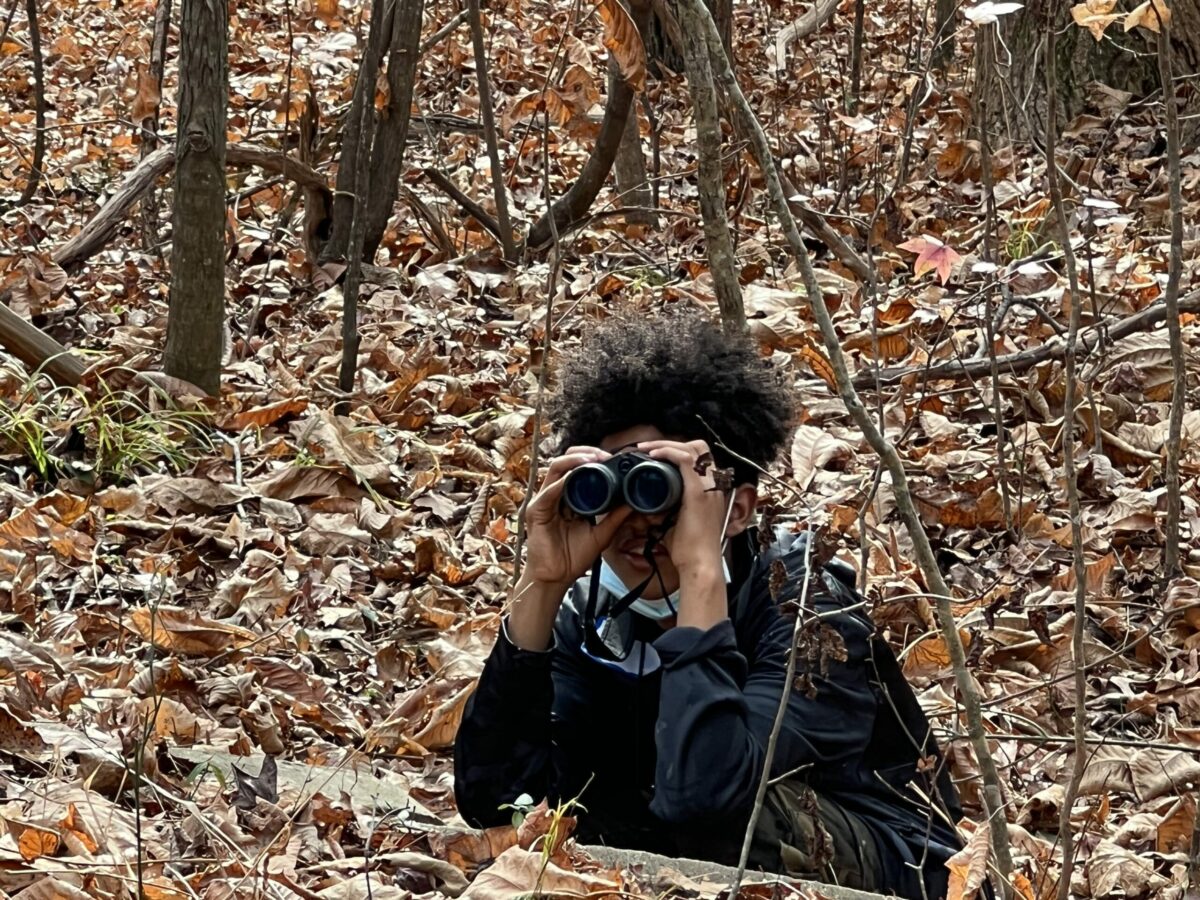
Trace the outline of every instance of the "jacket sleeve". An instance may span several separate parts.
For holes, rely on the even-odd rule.
[[[546,795],[551,777],[551,710],[553,702],[552,650],[538,652],[523,650],[510,642],[504,626],[486,662],[475,691],[467,702],[454,745],[455,795],[461,816],[474,826],[487,827],[510,821],[510,813],[499,808],[527,792],[536,802]]]
[[[664,668],[659,715],[656,726],[657,768],[652,811],[664,821],[692,823],[749,815],[763,764],[769,735],[783,691],[789,689],[788,707],[772,763],[773,777],[819,762],[824,772],[837,769],[838,762],[853,766],[870,740],[877,703],[867,674],[871,628],[865,617],[841,613],[826,620],[839,634],[845,649],[845,661],[830,658],[840,655],[833,646],[814,666],[808,653],[798,656],[796,674],[811,678],[812,691],[785,686],[787,661],[794,623],[776,613],[768,596],[757,599],[773,607],[756,643],[752,662],[739,652],[733,624],[727,619],[705,631],[694,628],[673,628],[655,642]],[[841,607],[844,593],[826,572],[810,592],[811,605],[823,612]]]

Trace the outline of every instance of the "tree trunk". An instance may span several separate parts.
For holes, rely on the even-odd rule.
[[[645,160],[640,132],[636,99],[631,105],[615,160],[615,173],[620,206],[640,208],[625,214],[625,223],[656,227],[657,218],[651,209],[653,202],[646,174]],[[611,56],[609,62],[609,91],[613,89],[613,82],[621,77]]]
[[[653,68],[658,61],[674,72],[681,73],[685,71],[682,44],[682,34],[674,12],[668,0],[653,0],[653,8],[648,27],[642,30],[647,50],[648,60]],[[721,36],[722,44],[728,57],[733,61],[732,46],[732,0],[705,0],[705,4],[711,13]]]
[[[345,258],[348,250],[354,213],[354,198],[355,176],[358,166],[359,145],[363,115],[374,115],[374,100],[376,79],[385,53],[390,42],[395,4],[384,0],[371,0],[371,19],[366,48],[357,74],[351,105],[342,129],[341,147],[333,206],[331,235],[322,252],[322,260]]]
[[[424,5],[423,0],[399,0],[394,16],[387,66],[387,80],[389,87],[389,101],[378,122],[373,154],[370,181],[372,188],[367,204],[363,255],[365,259],[372,259],[382,239],[399,193],[399,181],[408,133]]]
[[[1042,58],[1048,16],[1052,16],[1060,31],[1056,43],[1059,122],[1065,124],[1090,108],[1089,82],[1095,82],[1132,94],[1135,100],[1160,91],[1153,34],[1138,28],[1126,34],[1119,19],[1108,26],[1103,41],[1097,42],[1088,30],[1074,23],[1057,0],[1029,0],[1021,11],[1000,18],[1000,40],[994,42],[997,54],[978,68],[974,91],[986,99],[993,146],[1015,139],[1044,138],[1046,116],[1045,74]],[[1200,0],[1171,0],[1175,78],[1200,73]],[[1184,115],[1200,110],[1197,102],[1200,92],[1194,89]]]
[[[168,374],[189,381],[213,395],[219,392],[224,323],[225,142],[228,88],[228,10],[226,0],[184,0],[181,6],[177,137],[173,216],[173,241],[170,264],[172,274],[164,370]]]
[[[683,32],[683,47],[697,136],[698,170],[698,191],[710,271],[724,329],[734,333],[744,332],[747,326],[738,278],[738,269],[726,212],[726,194],[721,156],[722,134],[719,121],[717,95],[703,20],[707,15],[701,6],[699,16],[687,1],[677,3],[675,10]]]

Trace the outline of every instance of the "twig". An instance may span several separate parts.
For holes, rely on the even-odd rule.
[[[1045,50],[1047,102],[1045,154],[1047,179],[1069,283],[1071,305],[1065,362],[1065,388],[1062,439],[1063,462],[1070,519],[1075,586],[1074,619],[1072,631],[1073,664],[1075,673],[1074,740],[1075,750],[1072,773],[1066,788],[1061,810],[1058,839],[1063,851],[1063,860],[1058,885],[1057,900],[1068,900],[1074,861],[1074,836],[1071,812],[1085,773],[1087,727],[1084,628],[1087,616],[1086,563],[1084,556],[1078,477],[1075,463],[1076,357],[1075,351],[1081,322],[1082,300],[1077,269],[1056,161],[1057,129],[1057,102],[1056,15],[1048,17]]]
[[[505,259],[511,263],[516,261],[517,253],[509,212],[503,171],[501,167],[490,84],[479,0],[467,0],[474,52],[481,116],[490,166],[499,235]]]
[[[469,10],[463,9],[454,15],[447,23],[437,30],[422,42],[419,47],[419,54],[422,55],[458,28],[461,23],[467,19]]]
[[[764,804],[767,791],[771,781],[770,774],[778,739],[791,697],[801,632],[807,621],[805,615],[810,584],[813,578],[821,576],[810,571],[812,546],[815,541],[815,533],[810,531],[805,542],[804,553],[804,578],[801,588],[798,607],[791,637],[782,693],[767,741],[762,770],[757,787],[754,802],[744,836],[736,874],[728,893],[729,900],[737,900],[741,884],[748,861],[758,820]]]
[[[1005,527],[1010,540],[1015,540],[1006,452],[1007,434],[1002,407],[1003,399],[1000,388],[999,369],[996,363],[995,332],[993,325],[993,291],[985,290],[984,326],[990,370],[993,416],[997,432],[997,461]],[[995,260],[994,243],[996,232],[996,208],[989,133],[986,92],[981,92],[979,103],[979,135],[981,151],[981,169],[985,208],[984,260],[990,263]],[[993,23],[980,29],[979,38],[978,65],[986,66],[993,57],[991,48],[998,26]]]
[[[1179,572],[1181,507],[1180,484],[1181,431],[1186,399],[1186,380],[1185,357],[1180,324],[1179,296],[1183,257],[1183,205],[1181,181],[1180,128],[1177,97],[1172,75],[1171,21],[1160,18],[1158,42],[1159,72],[1164,94],[1169,182],[1171,239],[1167,282],[1164,299],[1174,381],[1169,421],[1164,478],[1167,504],[1166,530],[1162,579],[1164,587]],[[1150,5],[1158,17],[1157,4]],[[1200,866],[1193,858],[1193,867]]]
[[[474,218],[498,240],[502,240],[500,227],[497,221],[475,201],[466,194],[447,176],[439,170],[429,167],[424,170],[426,177],[447,194]]]
[[[525,526],[527,510],[535,492],[541,439],[544,397],[552,347],[553,321],[553,307],[557,289],[556,285],[558,268],[561,260],[560,233],[553,212],[549,160],[549,111],[547,107],[544,111],[544,127],[542,139],[543,189],[546,198],[548,223],[551,231],[552,249],[547,280],[543,349],[539,373],[531,442],[529,480],[517,517],[517,535],[514,564],[514,582],[520,578],[522,565],[522,550],[526,534]]]
[[[897,508],[907,525],[927,587],[941,596],[949,593],[910,493],[904,466],[894,447],[871,419],[852,384],[844,354],[806,247],[787,204],[766,136],[720,48],[720,39],[710,15],[700,0],[682,0],[697,13],[696,18],[705,31],[710,57],[716,66],[717,75],[744,134],[751,138],[750,144],[767,184],[772,209],[782,226],[792,253],[800,268],[813,315],[820,328],[844,405],[868,441],[889,469]],[[1012,895],[1008,879],[1012,868],[1003,798],[996,766],[987,744],[977,686],[967,667],[965,653],[949,600],[938,599],[937,608],[943,636],[948,648],[973,744],[983,777],[983,792],[1004,898]]]
[[[16,205],[23,206],[31,200],[36,192],[43,174],[46,141],[45,136],[45,116],[47,108],[40,32],[38,18],[37,0],[26,0],[26,6],[32,55],[35,93],[35,142],[30,173]]]

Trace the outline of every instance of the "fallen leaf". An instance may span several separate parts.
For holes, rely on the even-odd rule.
[[[629,13],[618,0],[599,0],[597,5],[604,28],[603,44],[613,55],[624,81],[636,92],[644,91],[646,76],[646,53],[643,39]]]
[[[130,609],[124,619],[132,630],[163,651],[194,656],[211,656],[247,646],[258,641],[258,636],[246,629],[236,625],[206,618],[191,610],[162,606]]]
[[[914,269],[914,277],[918,278],[930,271],[936,271],[941,284],[946,284],[954,268],[961,260],[961,256],[952,248],[932,236],[926,235],[919,238],[913,238],[897,247],[918,254]]]
[[[59,847],[60,839],[56,832],[28,826],[22,833],[18,841],[18,849],[22,858],[27,862],[31,862],[44,856],[53,856]]]

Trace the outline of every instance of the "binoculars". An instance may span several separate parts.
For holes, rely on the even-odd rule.
[[[603,462],[583,464],[567,473],[563,494],[564,503],[573,512],[582,517],[594,517],[624,504],[641,514],[652,515],[670,512],[678,506],[682,496],[682,480],[680,472],[674,464],[654,459],[638,450],[618,454]]]

